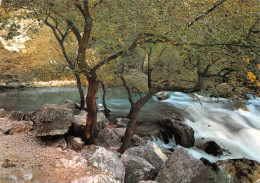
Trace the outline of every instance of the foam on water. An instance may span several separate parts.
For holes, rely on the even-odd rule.
[[[246,158],[256,160],[260,162],[260,106],[259,98],[254,100],[249,100],[250,103],[247,107],[249,111],[237,110],[225,99],[217,99],[222,102],[214,103],[216,99],[204,98],[198,95],[196,96],[201,100],[197,101],[192,100],[188,95],[177,92],[172,94],[170,98],[164,101],[178,109],[183,115],[185,119],[185,123],[192,127],[195,132],[196,145],[202,142],[213,140],[223,148],[229,151],[232,154],[217,158],[208,155],[203,151],[196,149],[189,149],[189,152],[197,158],[203,157],[207,158],[211,161],[215,161],[219,159],[236,158]],[[162,142],[158,142],[162,144]]]

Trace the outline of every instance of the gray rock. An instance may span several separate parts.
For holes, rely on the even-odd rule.
[[[137,156],[134,156],[125,154],[121,157],[122,159],[126,169],[125,183],[137,183],[142,180],[147,180],[152,179],[156,177],[156,168],[144,159]]]
[[[12,113],[7,117],[12,120],[16,120],[19,121],[23,119],[24,113],[20,111],[12,111],[14,112],[10,112]]]
[[[138,157],[143,158],[151,164],[156,168],[156,172],[157,174],[162,167],[167,158],[166,156],[161,150],[158,145],[151,141],[150,141],[144,146],[139,146],[130,148],[125,151],[124,155],[129,155],[136,156]]]
[[[116,118],[116,121],[117,127],[126,127],[128,124],[130,120],[129,118]]]
[[[79,115],[74,115],[73,117],[72,130],[71,130],[73,135],[83,136],[82,135],[84,134],[86,124],[87,116],[87,112],[83,110]],[[102,111],[99,111],[97,115],[97,124],[96,128],[98,132],[99,131],[109,126],[109,121],[106,117]]]
[[[175,150],[166,161],[164,165],[156,179],[159,183],[206,183],[207,181],[207,171],[205,165],[200,161],[194,158],[189,154],[188,155],[188,151],[183,148],[178,148],[180,149]]]
[[[114,179],[107,175],[98,174],[96,175],[88,176],[73,180],[71,183],[122,183],[119,181]]]
[[[6,111],[4,109],[0,109],[0,118],[2,118],[6,117]]]
[[[121,158],[118,157],[118,155],[110,151],[109,151],[102,147],[97,146],[93,146],[88,149],[83,149],[81,152],[82,155],[87,161],[88,166],[90,166],[98,169],[99,170],[104,172],[114,179],[121,182],[124,182],[125,172],[125,168]]]
[[[73,117],[73,121],[71,129],[72,135],[74,135],[83,136],[85,129],[87,117],[87,112],[84,110],[83,110],[79,113],[81,114],[75,115]]]
[[[63,107],[74,110],[78,108],[79,106],[80,105],[70,100],[65,100],[63,104],[62,105]]]
[[[147,181],[143,181],[143,180],[138,183],[159,183],[156,181],[149,180]]]
[[[165,100],[169,98],[170,98],[170,93],[168,92],[159,92],[156,94],[154,95],[156,96],[158,100]]]
[[[101,146],[106,148],[117,149],[122,145],[122,138],[123,138],[125,134],[126,128],[105,128],[101,130],[100,130],[96,136],[94,140],[94,144]],[[132,146],[145,145],[145,141],[137,135],[134,135],[133,138],[131,145]]]
[[[99,111],[98,110],[97,119],[97,125],[96,129],[99,131],[103,129],[108,127],[109,123],[109,121],[106,117],[104,113],[105,112]]]
[[[181,121],[167,118],[165,119],[160,120],[160,124],[163,128],[166,134],[167,133],[170,139],[172,134],[173,135],[176,143],[178,145],[189,148],[189,147],[193,147],[195,143],[194,132],[192,128],[185,124]]]
[[[15,181],[13,180],[18,180],[18,177],[15,175],[9,175],[8,178],[10,180]]]
[[[72,149],[76,151],[79,151],[83,149],[85,144],[82,140],[81,138],[77,137],[69,136],[67,140],[68,146],[68,148]]]
[[[71,125],[73,120],[73,111],[61,106],[52,104],[45,104],[37,114],[36,121],[35,132],[36,136],[48,136],[63,135],[67,133],[70,128]]]

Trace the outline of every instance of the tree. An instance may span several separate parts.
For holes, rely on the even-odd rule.
[[[147,85],[148,91],[136,101],[133,100],[132,94],[132,90],[138,88],[138,86],[129,86],[124,78],[124,74],[130,71],[125,70],[127,64],[122,62],[121,67],[118,72],[124,86],[127,91],[131,108],[128,116],[130,120],[124,137],[122,146],[120,147],[119,152],[123,153],[129,146],[135,130],[140,111],[147,101],[156,93],[160,91],[178,91],[187,93],[191,93],[203,90],[209,91],[213,95],[227,98],[231,98],[235,101],[241,101],[241,98],[245,98],[248,93],[256,94],[259,89],[259,68],[255,66],[260,63],[256,52],[259,48],[259,36],[254,35],[254,42],[248,41],[247,37],[254,28],[254,33],[257,33],[256,25],[259,19],[255,13],[255,1],[251,4],[247,2],[244,4],[238,1],[231,4],[227,1],[223,0],[214,4],[201,15],[194,17],[194,21],[188,21],[185,25],[176,23],[172,31],[176,35],[173,37],[167,34],[157,35],[145,45],[144,51],[140,51],[147,56],[147,62],[145,72],[147,76]],[[187,7],[197,7],[196,2],[187,2]],[[232,14],[238,6],[241,10],[236,12],[236,20]],[[241,25],[245,26],[243,31],[236,29]],[[252,54],[256,57],[243,58],[248,54]],[[252,59],[251,66],[244,63]],[[220,88],[224,86],[225,96]],[[228,20],[229,24],[223,24],[221,23]],[[180,41],[176,37],[180,33]],[[143,62],[141,58],[141,61],[136,63],[138,65]],[[248,9],[254,10],[247,13]],[[251,26],[245,23],[251,22]],[[253,69],[255,72],[248,72]],[[185,22],[185,18],[180,20]],[[177,20],[181,17],[175,18]],[[233,31],[231,36],[231,30]]]

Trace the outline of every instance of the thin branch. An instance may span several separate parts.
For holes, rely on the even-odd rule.
[[[141,99],[142,97],[140,90],[136,87],[132,87],[132,90],[136,90],[138,93],[140,97]]]
[[[221,1],[215,5],[213,7],[209,9],[204,13],[200,16],[198,17],[193,21],[189,23],[188,27],[191,27],[194,23],[195,25],[195,21],[196,22],[203,18],[210,13],[215,9],[222,4],[228,0],[223,0]]]
[[[259,21],[259,16],[256,21],[254,23],[250,28],[247,35],[246,39],[248,40],[250,35],[253,31],[254,28]]]

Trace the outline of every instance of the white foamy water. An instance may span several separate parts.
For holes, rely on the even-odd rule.
[[[259,98],[248,101],[251,103],[247,107],[249,111],[238,110],[233,107],[231,103],[224,99],[220,99],[220,102],[216,103],[211,98],[204,98],[198,95],[201,101],[194,101],[190,99],[189,95],[177,92],[172,93],[171,97],[163,102],[167,103],[172,106],[178,109],[180,113],[182,113],[185,119],[185,123],[192,127],[195,133],[196,144],[207,141],[213,140],[223,148],[230,151],[231,155],[228,155],[217,158],[207,155],[202,151],[192,148],[188,150],[195,158],[206,157],[211,161],[215,161],[219,159],[236,158],[246,158],[256,160],[260,162],[260,102]]]

